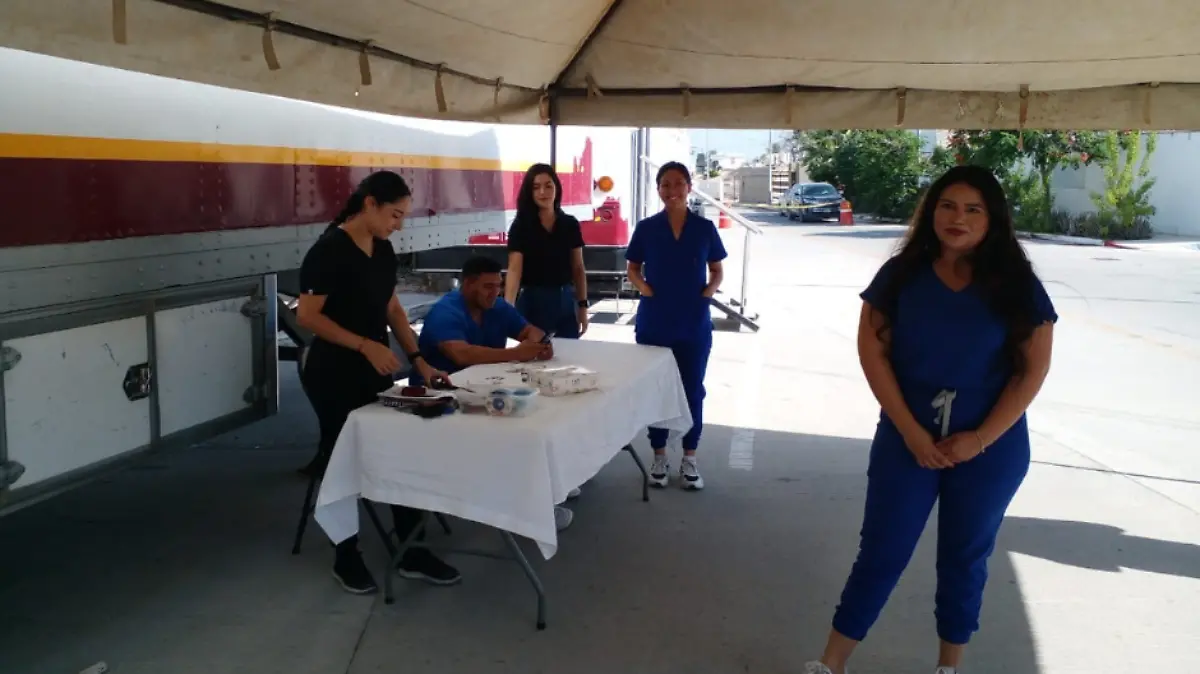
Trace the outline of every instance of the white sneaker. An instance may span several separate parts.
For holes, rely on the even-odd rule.
[[[703,479],[698,471],[697,464],[695,456],[684,456],[680,466],[680,487],[686,490],[698,490],[703,489],[704,485]]]
[[[818,661],[811,661],[805,664],[804,674],[835,674],[826,665]],[[844,674],[849,674],[849,670],[845,669]]]
[[[562,506],[554,506],[554,514],[556,530],[560,532],[568,528],[573,521],[574,514],[571,510]]]
[[[936,669],[934,674],[958,674],[956,668],[944,666],[940,666]]]
[[[650,477],[650,484],[657,487],[667,487],[669,480],[669,462],[666,454],[656,454],[649,471]]]
[[[578,498],[581,494],[581,489],[577,487],[571,490],[568,494],[566,498],[568,500],[572,500]]]

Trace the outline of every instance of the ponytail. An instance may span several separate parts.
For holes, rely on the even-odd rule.
[[[359,183],[356,189],[348,198],[344,206],[327,228],[326,232],[333,230],[346,222],[352,217],[362,212],[365,206],[365,201],[368,196],[374,198],[377,204],[390,204],[412,195],[411,190],[402,177],[394,172],[385,170],[372,173]]]
[[[362,211],[365,203],[365,195],[362,193],[361,188],[350,195],[342,209],[327,228],[327,232],[332,230],[343,224],[350,218]]]

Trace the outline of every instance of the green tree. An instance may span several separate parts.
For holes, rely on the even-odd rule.
[[[1103,193],[1092,193],[1092,199],[1097,208],[1103,237],[1111,235],[1110,224],[1127,233],[1132,230],[1137,220],[1154,214],[1156,209],[1149,201],[1149,193],[1157,180],[1149,177],[1149,161],[1157,146],[1157,133],[1145,134],[1145,154],[1142,156],[1142,133],[1137,131],[1110,131],[1101,135],[1105,148],[1105,155],[1100,162],[1105,178],[1105,189]]]
[[[1052,226],[1053,196],[1050,187],[1051,177],[1055,171],[1061,168],[1077,169],[1082,166],[1105,159],[1107,153],[1102,134],[1090,131],[1024,131],[1022,136],[1023,144],[1022,154],[1030,163],[1040,178],[1042,192],[1044,195],[1042,224],[1048,229]]]
[[[954,151],[950,148],[935,146],[928,160],[928,173],[931,178],[935,179],[943,174],[958,163]]]
[[[1047,196],[1039,176],[1035,171],[1016,162],[1005,174],[1001,180],[1011,208],[1015,227],[1023,231],[1051,231],[1046,225],[1044,211]]]
[[[999,131],[955,130],[951,135],[950,146],[955,151],[957,163],[978,165],[989,168],[1009,187],[1014,207],[1020,209],[1027,226],[1048,231],[1051,227],[1053,196],[1050,186],[1052,176],[1057,169],[1075,168],[1104,160],[1109,155],[1103,134],[1090,131]],[[1023,163],[1027,163],[1040,183],[1036,190],[1027,184],[1029,176]],[[1033,218],[1034,213],[1040,213],[1040,218]]]
[[[948,145],[953,152],[957,163],[975,165],[988,168],[1002,180],[1009,176],[1022,153],[1019,147],[1017,132],[966,130],[959,129],[951,132]]]
[[[855,210],[887,217],[908,217],[915,207],[919,192],[921,178],[928,174],[928,166],[922,157],[920,140],[916,134],[905,130],[824,130],[796,133],[796,144],[803,154],[803,161],[811,180],[843,186],[848,199],[854,203]]]
[[[815,131],[795,131],[793,137],[793,146],[807,170],[808,176],[814,181],[838,184],[837,174],[834,165],[836,152],[843,138],[851,132],[832,130],[819,130]]]

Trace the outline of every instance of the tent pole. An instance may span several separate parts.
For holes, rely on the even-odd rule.
[[[550,143],[550,152],[549,163],[554,170],[557,171],[557,144],[558,110],[557,96],[552,90],[549,96],[549,121]]]

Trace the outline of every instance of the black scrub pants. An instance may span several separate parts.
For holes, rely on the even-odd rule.
[[[349,367],[342,363],[328,362],[318,353],[311,353],[303,371],[303,387],[316,413],[320,430],[318,450],[323,465],[327,462],[336,444],[339,435],[351,412],[361,407],[376,401],[378,393],[390,387],[389,378],[358,373],[363,370],[358,367]],[[390,505],[396,532],[402,542],[420,524],[423,512],[406,506]],[[355,535],[336,545],[337,556],[357,552],[358,535]],[[423,531],[417,540],[424,540]]]

